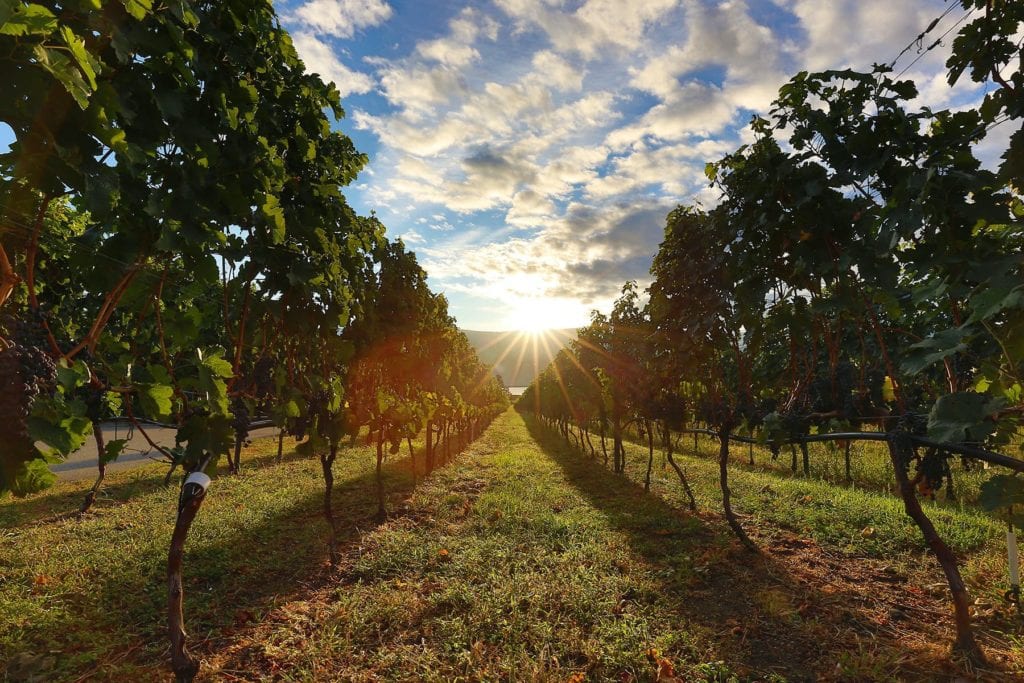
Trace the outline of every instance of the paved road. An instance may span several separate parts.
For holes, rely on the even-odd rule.
[[[95,478],[97,474],[97,450],[95,442],[91,435],[84,447],[70,456],[63,462],[49,466],[50,470],[56,474],[59,480],[70,481]],[[137,430],[127,444],[126,449],[118,459],[107,466],[107,472],[129,469],[162,457],[159,452],[152,449]],[[160,446],[169,447],[174,445],[175,430],[156,426],[146,428],[147,434]],[[104,424],[103,431],[106,440],[127,438],[129,432],[128,425],[124,423]],[[265,427],[252,430],[250,438],[277,436],[277,429],[273,427]]]

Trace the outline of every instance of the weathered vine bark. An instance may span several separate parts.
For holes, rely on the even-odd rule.
[[[584,430],[584,433],[589,450],[591,458],[595,458],[596,454],[594,446],[591,439],[589,430]]]
[[[451,426],[450,422],[446,422],[444,428],[444,437],[445,463],[449,462],[451,458]]]
[[[795,444],[791,443],[790,445],[791,455],[791,470],[794,475],[797,471],[797,449]]]
[[[809,458],[809,452],[808,445],[802,441],[799,446],[802,456],[802,461],[803,471],[806,477],[810,475]]]
[[[845,478],[847,483],[852,482],[851,463],[851,442],[846,440],[844,450]]]
[[[748,444],[748,457],[750,466],[754,466],[755,462],[754,458],[753,443]]]
[[[428,420],[426,424],[426,473],[429,474],[433,471],[434,467],[433,434],[434,430],[433,425],[433,421]]]
[[[924,539],[934,554],[943,570],[950,588],[954,605],[954,616],[957,636],[952,647],[973,664],[980,665],[985,663],[985,656],[974,637],[969,609],[969,598],[954,555],[949,547],[938,534],[932,522],[922,508],[908,474],[908,469],[913,456],[913,447],[904,435],[896,434],[891,436],[888,442],[890,456],[906,513],[911,517],[922,533]]]
[[[283,461],[283,444],[285,431],[283,427],[279,431],[278,439],[277,452],[277,462],[280,463]]]
[[[731,494],[728,483],[729,432],[728,428],[720,428],[719,435],[719,472],[720,486],[723,497],[723,508],[726,519],[730,527],[745,547],[752,551],[758,551],[757,547],[746,534],[735,515],[731,506]]]
[[[415,487],[417,480],[417,475],[415,455],[411,437],[406,438],[409,453],[411,470],[412,470],[413,484]]]
[[[174,473],[177,467],[178,463],[176,462],[172,462],[166,474],[162,485],[166,488],[166,487],[170,486],[171,480]]]
[[[694,512],[696,511],[696,502],[688,481],[680,465],[675,462],[673,455],[673,443],[671,437],[671,431],[666,427],[664,431],[666,455],[668,462],[677,474],[688,500],[689,509]]]
[[[624,451],[622,441],[622,428],[618,420],[613,421],[613,452],[614,466],[613,471],[620,474],[625,472],[624,461]]]
[[[650,491],[651,476],[654,458],[654,446],[652,426],[650,421],[645,420],[643,424],[647,436],[649,451],[649,456],[645,476],[645,483],[644,488],[646,493]]]
[[[244,440],[242,437],[236,435],[233,454],[233,459],[229,458],[229,469],[232,474],[240,474],[240,456]]]
[[[379,431],[376,444],[376,467],[375,474],[378,504],[377,516],[381,519],[386,518],[386,511],[382,473],[384,432],[383,429]]]
[[[97,420],[92,422],[93,433],[97,448],[97,461],[98,475],[94,484],[87,493],[80,509],[80,513],[84,513],[88,511],[94,503],[101,485],[105,477],[105,444],[100,424]]]
[[[601,448],[603,456],[603,463],[605,467],[607,467],[608,461],[608,457],[606,445],[606,437],[604,425],[602,425],[601,430],[600,436],[600,440]]]
[[[333,473],[333,464],[336,458],[338,449],[336,444],[332,443],[327,454],[321,453],[320,458],[324,479],[325,487],[323,503],[323,513],[329,527],[329,559],[332,567],[337,566],[339,560],[337,526],[333,513],[332,498],[334,478]]]
[[[189,530],[205,498],[206,487],[197,483],[189,483],[187,477],[182,486],[175,525],[169,549],[167,569],[168,589],[168,625],[171,648],[171,664],[176,680],[180,683],[190,683],[199,672],[199,662],[188,652],[186,644],[187,635],[184,627],[182,573],[184,548]]]

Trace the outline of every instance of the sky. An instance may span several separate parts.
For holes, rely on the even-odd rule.
[[[392,237],[401,237],[427,270],[432,288],[446,294],[461,327],[491,330],[582,326],[594,308],[607,310],[628,278],[646,284],[668,211],[680,203],[715,204],[703,168],[749,139],[746,128],[752,114],[766,112],[780,85],[799,70],[837,68],[869,69],[874,62],[891,62],[933,19],[950,9],[925,41],[925,47],[964,17],[964,9],[940,0],[762,0],[714,2],[697,0],[444,0],[277,0],[275,4],[307,67],[337,84],[348,116],[339,125],[370,158],[370,164],[346,195],[359,212],[376,211]],[[978,86],[948,88],[943,67],[955,28],[941,46],[920,56],[914,46],[895,65],[922,90],[918,103],[938,108],[964,106],[982,95]]]
[[[750,139],[746,126],[754,113],[765,113],[780,86],[797,71],[836,68],[869,69],[874,62],[890,62],[934,19],[946,12],[923,45],[951,30],[938,48],[919,54],[915,46],[901,56],[894,67],[916,81],[922,94],[914,104],[941,108],[965,106],[980,99],[983,89],[970,83],[948,88],[943,63],[964,11],[955,0],[455,0],[273,0],[307,68],[337,85],[347,116],[336,124],[371,161],[345,194],[358,213],[376,212],[392,238],[401,237],[427,271],[432,289],[445,293],[462,328],[488,330],[563,328],[585,325],[593,308],[607,310],[628,278],[648,284],[650,263],[663,234],[665,216],[676,204],[715,204],[703,168]],[[993,159],[1011,130],[999,130],[986,145]],[[0,129],[0,150],[10,134]]]

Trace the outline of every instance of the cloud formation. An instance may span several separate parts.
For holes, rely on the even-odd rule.
[[[292,37],[296,50],[310,72],[317,73],[326,81],[334,83],[343,99],[352,94],[366,93],[373,89],[375,82],[368,74],[347,67],[339,58],[335,48],[323,41],[324,36],[346,39],[354,36],[357,30],[377,26],[388,20],[394,12],[385,0],[308,0],[293,8],[285,8],[283,16],[293,29]]]
[[[511,309],[542,305],[545,297],[576,314],[565,325],[584,323],[589,307],[606,305],[629,277],[643,280],[661,237],[665,214],[677,203],[716,201],[703,176],[704,163],[720,158],[750,137],[744,128],[752,114],[765,112],[782,84],[799,69],[862,68],[890,60],[947,6],[937,0],[726,0],[651,0],[635,3],[612,0],[509,0],[450,6],[439,22],[387,50],[359,49],[358,32],[396,18],[384,0],[312,0],[289,14],[302,55],[353,93],[370,93],[350,107],[355,127],[377,139],[372,178],[364,179],[362,200],[416,247],[435,284],[448,291],[461,322],[499,328],[503,322],[482,309],[486,300]],[[922,105],[949,106],[972,96],[969,87],[956,92],[943,85],[944,46],[923,57],[906,76],[919,80]],[[348,68],[336,57],[340,49],[361,55],[363,74]],[[937,29],[946,30],[961,14],[953,11]],[[906,67],[917,54],[907,54],[897,68]],[[429,13],[428,7],[414,6],[402,11]],[[324,50],[329,36],[336,51]]]

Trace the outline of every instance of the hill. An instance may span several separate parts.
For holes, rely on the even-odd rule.
[[[556,329],[535,333],[512,331],[497,332],[491,331],[463,330],[483,363],[494,366],[494,372],[501,377],[508,387],[526,387],[550,362],[561,348],[576,337],[576,329]]]

